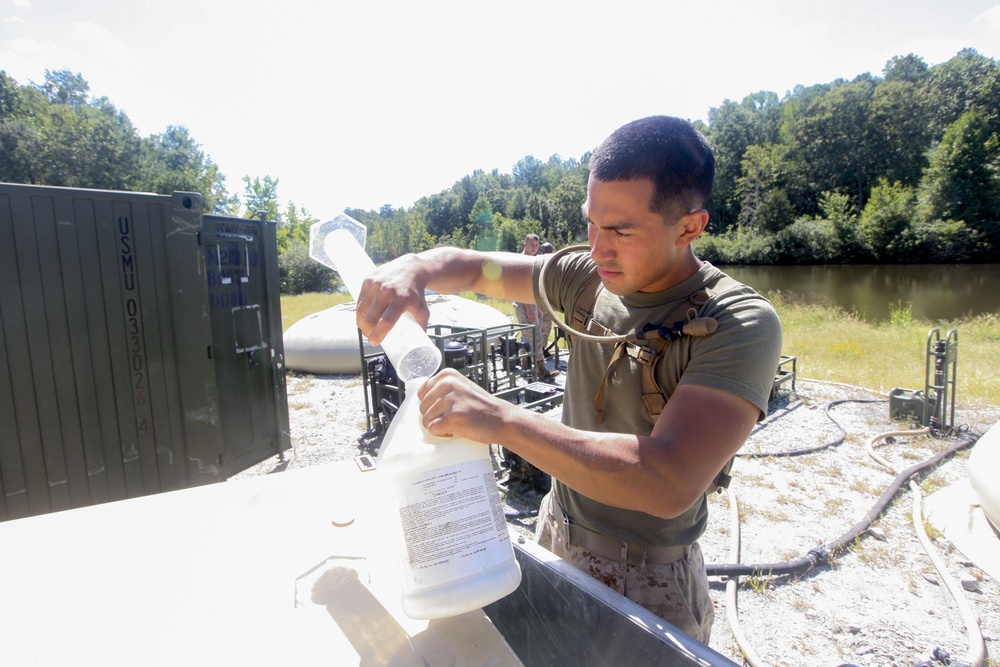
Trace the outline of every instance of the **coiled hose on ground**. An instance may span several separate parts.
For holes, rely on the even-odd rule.
[[[833,407],[846,403],[874,403],[885,402],[885,399],[841,399],[830,402],[824,408],[825,414],[840,432],[840,435],[832,440],[814,446],[776,452],[742,452],[737,455],[743,458],[784,457],[803,455],[840,445],[846,439],[847,433],[841,424],[834,419],[830,411]]]
[[[923,524],[923,496],[919,485],[910,478],[909,484],[913,497],[912,518],[915,532],[927,555],[944,582],[962,614],[968,637],[969,650],[964,663],[952,663],[957,667],[981,667],[985,660],[985,644],[978,621],[962,592],[960,586],[948,572],[945,565],[931,543]],[[899,473],[887,460],[876,453],[874,449],[876,442],[892,437],[924,434],[929,433],[931,429],[925,428],[920,430],[883,433],[871,438],[866,444],[867,450],[872,458],[894,473]]]
[[[743,564],[735,563],[706,565],[707,573],[711,576],[766,576],[788,574],[803,574],[816,565],[828,563],[830,557],[849,546],[882,514],[902,487],[911,477],[975,443],[977,438],[969,436],[941,451],[930,458],[899,473],[879,499],[860,521],[845,533],[836,539],[811,550],[803,557],[790,561],[771,563]]]
[[[706,573],[711,576],[726,576],[727,618],[734,637],[749,667],[761,667],[762,663],[743,633],[739,622],[737,598],[738,580],[739,576],[767,576],[787,574],[803,574],[817,565],[827,563],[832,556],[851,545],[885,510],[904,484],[908,482],[914,495],[913,519],[915,530],[927,554],[946,583],[962,614],[968,634],[969,650],[966,661],[955,667],[981,667],[985,659],[985,644],[976,618],[956,583],[949,575],[924,530],[922,518],[922,496],[919,486],[911,478],[918,473],[939,463],[957,452],[969,447],[978,440],[978,435],[970,434],[926,460],[900,472],[873,451],[874,443],[890,437],[926,434],[930,429],[921,429],[913,431],[891,431],[874,436],[867,444],[869,455],[896,475],[892,483],[863,518],[843,535],[829,543],[811,550],[804,557],[791,561],[776,563],[740,564],[740,522],[735,490],[729,489],[732,541],[731,552],[732,564],[706,564]],[[756,453],[740,456],[792,456],[810,452],[840,444],[846,438],[846,430],[830,415],[829,408],[855,399],[845,399],[829,403],[825,409],[826,414],[842,433],[840,437],[819,446],[775,453]],[[882,399],[856,399],[857,402],[878,402]]]

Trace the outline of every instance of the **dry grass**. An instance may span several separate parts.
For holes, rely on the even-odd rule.
[[[943,339],[952,328],[958,332],[957,384],[956,395],[960,401],[973,404],[1000,405],[1000,314],[987,314],[952,322],[930,322],[899,316],[888,323],[872,324],[840,309],[821,305],[805,305],[789,301],[780,294],[769,294],[783,323],[783,354],[797,356],[798,372],[804,377],[853,384],[886,393],[896,386],[923,390],[928,337],[931,329],[938,328]]]
[[[282,295],[280,301],[281,305],[282,323],[283,332],[287,331],[291,325],[309,315],[352,300],[347,292],[334,294],[318,293],[308,293],[296,295]]]

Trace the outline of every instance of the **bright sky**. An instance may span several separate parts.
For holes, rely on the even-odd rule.
[[[129,116],[143,135],[160,133],[170,124],[186,126],[227,177],[230,192],[242,193],[243,175],[277,177],[283,207],[290,200],[324,221],[345,208],[410,207],[419,197],[439,192],[475,169],[508,171],[524,156],[578,158],[622,123],[655,113],[705,120],[710,108],[762,89],[783,95],[799,84],[810,85],[870,72],[879,76],[889,58],[914,53],[933,66],[968,46],[991,58],[1000,58],[1000,5],[997,0],[706,0],[681,3],[668,0],[509,0],[503,3],[468,0],[389,1],[231,0],[0,0],[0,67],[21,84],[44,81],[44,70],[67,69],[84,76],[94,97],[105,96]]]

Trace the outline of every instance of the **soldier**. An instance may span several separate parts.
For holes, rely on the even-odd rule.
[[[366,280],[357,309],[357,323],[372,344],[378,344],[402,312],[409,310],[421,321],[428,319],[424,288],[450,293],[468,290],[529,304],[539,302],[542,287],[555,311],[569,311],[596,279],[600,282],[590,318],[603,329],[623,335],[661,326],[698,294],[698,316],[715,320],[716,330],[701,338],[681,337],[668,343],[655,367],[640,363],[650,338],[636,335],[631,347],[584,340],[575,341],[569,363],[561,423],[496,398],[460,374],[447,369],[428,380],[419,390],[423,423],[434,435],[454,434],[509,449],[552,476],[552,489],[542,501],[536,533],[538,543],[706,644],[714,615],[698,539],[707,524],[707,490],[744,442],[757,421],[764,418],[781,348],[780,322],[768,301],[695,256],[691,245],[709,223],[706,207],[714,177],[714,158],[706,140],[688,121],[660,115],[635,121],[616,130],[592,153],[584,212],[588,221],[589,253],[543,256],[440,248],[390,261]],[[652,373],[662,395],[644,392],[644,373]]]

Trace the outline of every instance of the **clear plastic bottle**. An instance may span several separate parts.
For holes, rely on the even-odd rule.
[[[405,548],[400,549],[402,602],[404,613],[411,618],[426,619],[449,617],[480,608],[513,592],[520,585],[521,573],[515,557],[487,446],[462,438],[433,436],[421,425],[417,390],[424,380],[420,378],[406,383],[406,395],[384,438],[379,455],[379,466],[392,489],[399,528]]]
[[[317,261],[337,271],[352,297],[357,301],[364,279],[375,270],[375,265],[364,250],[365,226],[345,214],[341,214],[330,221],[314,224],[310,230],[310,256]],[[441,367],[442,353],[427,336],[426,332],[409,313],[404,313],[381,343],[382,349],[392,363],[399,378],[404,381],[418,377],[430,377]]]

